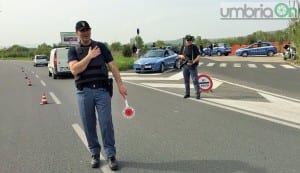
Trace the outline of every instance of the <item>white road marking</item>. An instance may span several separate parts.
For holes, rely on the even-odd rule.
[[[56,104],[61,104],[61,102],[56,96],[53,92],[49,92],[50,95]]]
[[[293,122],[299,125],[300,125],[300,103],[298,103],[284,99],[278,97],[263,93],[257,93],[259,94],[268,100],[268,102],[248,101],[235,100],[223,99],[212,99],[214,98],[205,99],[213,102],[244,110],[261,114],[277,119],[283,120],[289,122]]]
[[[151,86],[149,87],[162,88],[185,88],[184,84],[183,83],[181,84],[175,84],[159,83],[141,83],[144,85]],[[213,88],[211,89],[215,89],[220,86],[223,82],[222,82],[212,79],[213,81]],[[194,87],[194,86],[191,82],[190,87],[192,90]]]
[[[251,68],[257,68],[256,64],[248,64],[248,67]]]
[[[36,74],[35,77],[38,78],[40,77]]]
[[[122,77],[125,76],[153,76],[162,75],[159,73],[144,73],[146,74],[142,73],[129,73],[123,72],[121,73],[120,73]]]
[[[267,99],[275,101],[276,106],[277,105],[284,103],[283,102],[287,103],[288,102],[295,101],[291,103],[293,103],[293,107],[294,111],[298,111],[298,113],[294,113],[292,117],[295,118],[295,115],[297,115],[296,118],[297,118],[297,122],[293,122],[287,121],[283,117],[287,114],[279,114],[275,112],[276,117],[274,117],[274,115],[269,116],[263,111],[269,111],[270,107],[269,109],[265,110],[261,110],[257,109],[257,107],[251,109],[250,111],[248,110],[242,109],[245,107],[234,107],[231,105],[226,105],[222,104],[222,99],[219,99],[219,101],[203,98],[200,100],[191,99],[194,101],[225,109],[241,113],[247,115],[270,121],[276,123],[284,125],[295,128],[300,129],[300,124],[298,123],[297,123],[300,117],[300,100],[268,92],[237,84],[217,79],[216,80],[220,81],[245,88],[259,92],[259,94],[268,94]],[[179,94],[153,87],[142,84],[134,83],[129,81],[125,81],[125,82],[130,84],[147,88],[161,92],[180,97],[182,97],[182,94]],[[272,99],[271,96],[276,97],[276,99]],[[279,105],[276,110],[280,109]],[[277,101],[280,100],[281,98],[281,101]]]
[[[287,69],[297,69],[295,67],[290,65],[282,64],[283,65],[279,65]]]
[[[209,63],[205,66],[210,67],[211,67],[215,65],[215,63]]]
[[[43,80],[40,80],[40,82],[45,88],[46,84]]]
[[[87,142],[86,137],[83,130],[81,128],[78,124],[72,124],[72,126],[74,130],[77,134],[81,140],[88,151],[89,151]],[[103,162],[101,162],[100,166],[100,170],[101,168],[102,172],[107,173],[112,173],[112,172],[108,166],[107,164],[103,164]],[[100,152],[100,160],[102,161],[106,159],[104,157]]]
[[[181,72],[177,73],[167,78],[170,80],[179,80],[183,78],[183,74],[184,73]]]
[[[222,63],[221,62],[220,67],[226,67],[227,65],[227,63]]]
[[[266,68],[273,69],[275,68],[273,65],[269,64],[264,64],[262,65]]]
[[[241,67],[241,64],[240,63],[234,63],[233,67],[239,67],[237,68]]]

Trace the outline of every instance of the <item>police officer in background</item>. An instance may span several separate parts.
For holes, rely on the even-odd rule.
[[[186,35],[185,39],[185,43],[182,47],[180,51],[178,57],[182,60],[183,64],[183,72],[185,88],[185,93],[184,98],[189,98],[190,96],[190,76],[192,80],[194,85],[195,91],[195,97],[196,99],[200,99],[200,95],[198,79],[198,72],[197,67],[200,60],[200,53],[196,45],[193,44],[194,37],[190,35]]]
[[[114,129],[112,119],[111,106],[112,86],[112,82],[108,77],[108,72],[107,65],[112,73],[117,84],[120,93],[125,100],[127,92],[127,90],[123,83],[118,69],[108,48],[103,43],[95,41],[91,39],[91,29],[89,24],[85,21],[78,21],[75,27],[77,35],[80,39],[79,45],[70,48],[68,54],[68,61],[71,71],[75,78],[75,82],[77,90],[77,97],[81,120],[88,144],[88,147],[92,157],[91,164],[92,168],[98,168],[100,165],[100,155],[101,147],[98,140],[96,124],[97,124],[97,120],[95,111],[97,109],[99,125],[102,137],[103,145],[108,162],[109,167],[113,170],[118,170],[118,164],[116,158],[116,153],[114,133]]]

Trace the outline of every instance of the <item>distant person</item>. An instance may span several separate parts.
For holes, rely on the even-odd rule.
[[[183,69],[183,73],[185,88],[185,94],[183,98],[189,98],[190,96],[190,76],[192,80],[194,85],[195,93],[195,97],[196,99],[200,99],[200,95],[198,77],[198,69],[197,71],[198,64],[200,60],[200,54],[199,50],[196,45],[193,44],[194,37],[190,35],[186,35],[185,40],[185,45],[183,45],[179,53],[179,58],[184,62]]]
[[[100,155],[101,147],[98,140],[97,131],[97,119],[95,110],[97,110],[98,120],[102,138],[103,146],[108,162],[108,164],[111,170],[118,170],[118,164],[116,158],[116,153],[114,131],[111,108],[112,84],[108,77],[108,71],[107,66],[111,71],[117,84],[121,96],[125,99],[127,94],[127,90],[123,83],[117,66],[114,61],[110,51],[102,42],[98,42],[91,39],[91,29],[89,24],[85,21],[80,21],[76,23],[76,34],[80,39],[79,45],[70,48],[68,54],[68,61],[71,71],[75,78],[75,82],[77,90],[77,97],[80,114],[89,149],[92,159],[91,164],[92,168],[98,168],[100,165]]]
[[[203,46],[204,45],[200,44],[199,49],[200,49],[200,53],[203,54]]]
[[[209,46],[209,56],[212,56],[213,54],[213,46],[212,42]]]

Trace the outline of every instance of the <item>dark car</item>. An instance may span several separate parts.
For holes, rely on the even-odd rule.
[[[173,51],[169,49],[153,49],[148,51],[138,59],[134,62],[133,68],[137,73],[140,72],[156,72],[156,71],[160,72],[164,72],[166,68],[179,68],[180,66],[180,61],[177,54]]]
[[[241,48],[237,50],[236,51],[236,55],[239,56],[247,57],[248,56],[259,56],[263,55],[268,56],[275,56],[273,55],[277,53],[277,48],[270,42],[258,42],[254,43],[245,48]]]

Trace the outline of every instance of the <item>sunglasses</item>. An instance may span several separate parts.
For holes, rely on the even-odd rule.
[[[191,39],[187,39],[187,41],[193,41]]]

